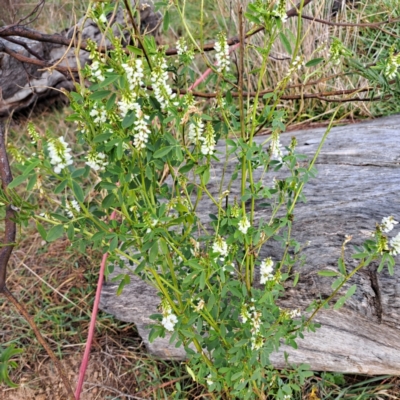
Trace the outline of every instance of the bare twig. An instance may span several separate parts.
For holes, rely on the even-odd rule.
[[[32,23],[38,18],[42,11],[45,4],[45,0],[40,0],[39,2],[29,14],[19,20],[16,24],[17,25],[22,25],[23,22],[25,23],[23,25],[28,25]],[[33,15],[35,15],[35,16],[33,19],[29,20],[27,19]]]
[[[14,38],[9,37],[5,37],[4,39],[12,43],[14,43],[20,46],[25,48],[28,52],[38,59],[44,61],[44,60],[37,52],[32,49],[24,42]]]
[[[32,64],[47,69],[54,69],[59,71],[65,74],[69,74],[72,72],[78,72],[77,68],[58,66],[60,65],[54,65],[53,63],[36,59],[30,58],[23,55],[21,53],[12,51],[11,49],[4,45],[4,43],[0,41],[0,52],[3,52],[20,61],[26,63]]]
[[[151,64],[152,66],[150,59],[148,55],[145,47],[141,38],[141,34],[139,29],[137,25],[131,9],[130,5],[127,0],[123,0],[126,8],[128,12],[129,17],[134,30],[135,34],[140,46],[142,49],[145,57],[149,66],[150,70],[152,69]]]
[[[303,19],[309,20],[313,22],[317,22],[326,25],[330,26],[349,27],[375,28],[378,28],[378,30],[381,25],[391,24],[400,22],[400,18],[394,19],[389,19],[389,20],[372,23],[355,23],[337,22],[325,20],[306,15],[302,14],[301,17]]]

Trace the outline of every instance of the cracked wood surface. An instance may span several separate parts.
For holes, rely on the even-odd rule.
[[[400,220],[400,115],[333,128],[316,163],[318,175],[305,186],[306,203],[299,203],[294,214],[293,237],[303,244],[311,242],[303,251],[307,261],[303,267],[295,266],[301,276],[295,288],[287,281],[287,290],[281,300],[281,307],[305,309],[313,299],[324,298],[330,295],[333,278],[317,276],[318,269],[336,269],[341,247],[346,235],[353,235],[353,240],[347,245],[346,264],[349,271],[357,264],[351,258],[351,244],[360,244],[366,239],[383,217],[391,215]],[[342,292],[355,283],[358,287],[355,295],[338,311],[328,310],[320,311],[315,320],[323,325],[316,333],[306,333],[304,339],[298,339],[298,350],[284,346],[270,358],[277,367],[284,367],[283,351],[287,351],[291,363],[309,363],[312,369],[371,374],[400,374],[400,269],[396,265],[394,275],[390,276],[387,271],[376,273],[377,266],[373,265],[355,275]],[[154,289],[133,275],[132,280],[119,297],[115,295],[117,283],[106,283],[102,292],[101,308],[122,320],[135,323],[150,352],[158,357],[181,359],[185,356],[183,350],[170,345],[167,339],[159,339],[151,344],[147,341],[148,331],[146,325],[152,321],[148,317],[157,311],[159,300]],[[324,128],[282,134],[282,143],[288,144],[292,135],[297,137],[298,143],[297,152],[312,157],[324,132]],[[217,194],[223,162],[214,167],[210,183],[210,191]],[[282,252],[280,245],[276,243],[263,248],[263,255],[278,259]],[[205,221],[213,206],[205,200],[200,211]],[[258,208],[257,218],[267,218],[269,213],[267,209]],[[231,175],[236,165],[228,162],[226,177]],[[240,191],[237,184],[231,191],[230,200]],[[271,185],[272,176],[267,174],[265,184]],[[224,154],[225,148],[222,141],[217,147]],[[267,137],[258,137],[255,141],[262,143]],[[276,178],[287,176],[283,170]]]

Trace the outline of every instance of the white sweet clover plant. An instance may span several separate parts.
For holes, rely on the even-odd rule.
[[[376,227],[373,237],[357,250],[359,263],[350,273],[341,258],[338,272],[321,271],[321,275],[336,276],[334,293],[325,303],[313,303],[308,310],[287,310],[280,307],[278,301],[286,286],[296,284],[298,276],[292,269],[300,259],[300,245],[290,235],[296,201],[302,200],[302,187],[316,172],[313,165],[317,155],[304,166],[305,158],[296,153],[296,139],[284,148],[280,142],[280,133],[285,130],[285,112],[279,107],[280,99],[292,73],[306,68],[301,51],[301,36],[294,43],[288,75],[269,96],[260,97],[261,83],[251,101],[239,93],[233,97],[231,82],[236,82],[230,62],[229,47],[224,32],[215,39],[215,56],[210,65],[216,73],[206,86],[213,93],[219,93],[213,101],[206,101],[186,91],[194,79],[195,50],[200,45],[189,38],[178,40],[176,56],[167,57],[151,36],[142,37],[143,48],[128,46],[124,49],[119,38],[106,29],[108,8],[103,3],[90,11],[113,48],[105,53],[99,53],[95,43],[87,41],[91,61],[80,71],[80,82],[70,96],[72,112],[68,119],[77,123],[76,141],[84,151],[75,151],[71,138],[62,137],[50,140],[30,125],[29,131],[35,151],[27,157],[21,157],[19,168],[24,173],[13,181],[11,188],[28,179],[28,191],[44,196],[45,176],[53,182],[58,182],[53,191],[60,199],[56,213],[35,213],[27,202],[19,214],[22,222],[34,217],[40,233],[47,242],[55,240],[64,234],[84,252],[89,246],[111,254],[107,273],[112,272],[114,263],[139,275],[157,288],[161,299],[160,314],[155,315],[150,340],[171,332],[171,339],[186,349],[189,359],[187,366],[189,374],[212,392],[223,394],[224,398],[254,399],[269,396],[279,399],[290,399],[311,374],[306,365],[291,366],[289,357],[287,371],[277,371],[270,365],[269,356],[283,342],[296,348],[296,340],[304,330],[316,328],[310,318],[339,292],[356,271],[374,261],[381,259],[380,270],[386,265],[393,274],[394,257],[400,253],[400,234],[389,239],[388,233],[398,224],[394,217],[386,217]],[[268,73],[269,53],[286,20],[286,1],[266,2],[258,1],[250,5],[246,18],[265,27],[265,47],[258,49],[261,60],[258,70],[260,78]],[[285,245],[279,258],[265,252],[265,244],[277,239]],[[329,55],[335,64],[346,52],[334,41]],[[272,133],[261,145],[253,139],[260,127],[269,128]],[[264,219],[256,218],[256,201],[270,203]],[[352,287],[335,303],[339,307],[356,290]],[[269,171],[287,171],[286,177],[272,178]],[[214,165],[221,164],[221,176],[215,176]],[[123,275],[119,290],[129,281],[129,275]],[[227,173],[228,162],[235,167],[232,173]],[[108,220],[114,210],[118,222]],[[198,209],[203,204],[207,204],[205,214]],[[391,52],[391,63],[398,64]],[[393,77],[393,67],[387,75]],[[206,91],[204,84],[199,90]]]

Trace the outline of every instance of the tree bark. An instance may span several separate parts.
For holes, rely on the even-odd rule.
[[[294,288],[292,282],[286,282],[286,291],[279,306],[292,309],[300,308],[306,316],[305,308],[315,299],[326,299],[332,293],[331,284],[335,278],[322,277],[317,274],[320,269],[332,269],[337,271],[337,264],[346,235],[353,235],[353,240],[347,244],[345,260],[348,272],[355,268],[357,260],[351,259],[352,245],[359,245],[374,231],[376,222],[380,222],[383,217],[393,215],[396,220],[400,219],[399,189],[400,185],[400,142],[399,133],[400,115],[352,125],[333,128],[317,161],[318,176],[307,183],[304,192],[308,202],[298,204],[294,212],[293,237],[304,245],[310,241],[301,254],[306,256],[305,266],[295,268],[301,275],[298,283]],[[357,283],[357,291],[340,311],[324,310],[317,314],[315,321],[323,325],[315,332],[306,333],[304,339],[299,339],[297,350],[284,345],[270,359],[276,367],[285,367],[284,350],[289,354],[289,363],[309,363],[312,369],[371,374],[400,374],[400,344],[398,340],[400,332],[400,269],[396,268],[393,276],[388,275],[387,269],[378,274],[376,264],[357,273],[339,295],[344,294],[349,286]],[[147,339],[149,331],[146,326],[152,322],[149,318],[151,314],[156,313],[159,302],[155,289],[135,276],[131,276],[131,284],[127,285],[120,296],[115,295],[117,284],[109,282],[105,284],[102,294],[101,308],[121,320],[135,323],[150,353],[159,357],[171,359],[185,359],[184,351],[169,344],[168,339],[158,339],[151,345]],[[313,157],[325,129],[302,131],[283,135],[282,142],[288,146],[291,136],[296,136],[299,144],[296,152]],[[212,193],[218,193],[223,163],[214,166],[209,188]],[[262,254],[278,260],[283,251],[279,243],[264,247]],[[205,222],[214,206],[205,200],[202,204],[200,212]],[[257,218],[268,218],[269,212],[258,205]],[[229,194],[231,199],[240,192],[238,181]],[[228,165],[227,176],[234,172],[235,161]],[[218,145],[218,151],[225,154],[225,145],[222,141]],[[272,175],[265,176],[265,184],[271,186]],[[285,177],[284,171],[275,175],[278,179]],[[257,137],[255,142],[262,143],[266,137]],[[122,272],[117,266],[114,275]]]

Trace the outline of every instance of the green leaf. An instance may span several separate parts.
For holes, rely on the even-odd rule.
[[[202,183],[206,186],[210,179],[210,170],[208,169],[206,169],[203,174],[202,177]]]
[[[71,222],[68,226],[67,232],[67,236],[70,241],[72,242],[74,238],[75,232],[74,226]]]
[[[124,286],[129,284],[130,282],[130,277],[127,273],[121,281],[117,290],[117,296],[118,296],[122,293]]]
[[[289,41],[283,32],[280,32],[279,35],[281,41],[286,51],[287,51],[291,56],[292,52],[291,46]]]
[[[150,180],[151,181],[153,177],[153,173],[151,168],[150,165],[147,165],[145,169],[145,174],[146,178]]]
[[[347,271],[346,270],[345,265],[342,258],[339,258],[338,263],[338,267],[341,274],[345,276],[347,275]]]
[[[17,177],[13,179],[13,180],[8,186],[9,190],[10,189],[14,188],[18,186],[25,181],[28,177],[27,175],[21,175]]]
[[[324,61],[324,59],[322,58],[317,58],[313,59],[309,61],[305,64],[306,67],[310,67],[315,66]]]
[[[200,283],[199,285],[200,289],[204,289],[206,280],[206,275],[205,271],[202,271],[201,275],[200,276]]]
[[[167,9],[164,15],[163,24],[163,31],[164,33],[168,30],[170,21],[170,17],[169,12]]]
[[[110,132],[106,132],[108,133],[105,133],[95,136],[93,140],[96,143],[102,143],[108,140],[112,135],[112,133]]]
[[[335,290],[343,283],[344,279],[341,275],[339,278],[338,278],[333,282],[331,286],[333,290]]]
[[[232,375],[231,380],[232,378],[232,381],[239,379],[243,374],[243,371],[242,370]]]
[[[188,162],[186,165],[182,166],[179,170],[179,172],[183,174],[183,173],[187,173],[188,172],[194,167],[194,163],[192,162]]]
[[[127,128],[131,126],[134,123],[135,119],[135,114],[131,111],[127,113],[127,114],[124,118],[121,124],[122,126],[122,128]]]
[[[102,207],[105,209],[107,209],[114,205],[114,202],[117,200],[115,195],[113,193],[109,193],[103,200],[102,203]]]
[[[68,180],[64,180],[62,181],[58,184],[54,190],[54,193],[57,194],[63,191],[67,185],[68,184]]]
[[[110,95],[111,92],[109,90],[106,90],[102,91],[97,91],[93,93],[89,96],[89,99],[94,100],[100,100]]]
[[[339,275],[339,273],[335,271],[327,270],[320,270],[322,271],[318,271],[318,275],[320,276],[324,276],[328,277],[335,276]]]
[[[131,45],[127,45],[129,46],[125,46],[129,49],[128,50],[137,55],[141,56],[143,55],[143,51],[140,49]]]
[[[357,287],[357,285],[352,285],[347,291],[345,295],[346,300],[347,299],[351,297],[356,291]]]
[[[117,248],[118,244],[118,237],[116,234],[111,241],[110,244],[108,251],[111,253],[112,252]]]
[[[149,261],[150,263],[154,263],[158,255],[159,248],[158,243],[158,241],[155,241],[152,246],[150,250],[149,257]]]
[[[46,241],[51,242],[52,242],[63,236],[64,232],[64,226],[65,225],[61,224],[52,227],[47,234]]]
[[[301,274],[297,273],[296,272],[295,277],[293,282],[293,286],[294,288],[297,284],[299,280],[299,275]]]
[[[117,159],[120,160],[122,159],[123,155],[123,142],[122,140],[118,142],[116,150]]]
[[[37,176],[35,172],[30,178],[28,182],[28,184],[26,188],[26,192],[27,190],[28,192],[32,190],[35,185],[37,181]]]
[[[13,382],[9,376],[9,369],[18,367],[15,361],[9,360],[14,356],[23,352],[23,350],[15,348],[14,344],[10,344],[5,350],[0,353],[0,383],[4,383],[10,387],[15,388],[19,386]]]
[[[109,111],[114,107],[116,98],[116,94],[114,92],[107,101],[106,106],[106,110]]]
[[[74,193],[77,200],[82,203],[84,200],[84,193],[81,187],[76,181],[72,181],[72,189]]]
[[[173,148],[172,146],[167,146],[157,150],[153,155],[154,158],[161,158],[168,154]]]
[[[116,184],[109,182],[101,182],[100,185],[102,188],[110,191],[115,189],[117,188]]]
[[[42,224],[36,221],[36,225],[37,229],[43,240],[46,240],[47,237],[47,233]]]
[[[117,80],[120,76],[121,75],[115,74],[111,75],[110,75],[105,78],[104,81],[100,82],[98,85],[99,88],[105,87]],[[114,94],[113,94],[114,96],[116,95]]]
[[[71,176],[72,178],[76,178],[81,176],[85,174],[86,168],[79,168],[81,169],[77,169],[72,172]]]
[[[334,307],[335,310],[340,309],[344,304],[346,300],[346,297],[342,296],[344,297],[340,297],[335,304]]]

